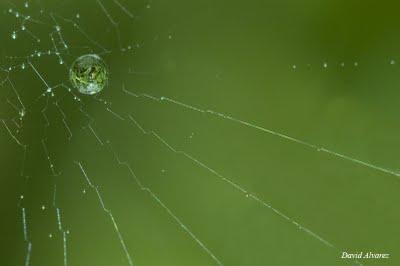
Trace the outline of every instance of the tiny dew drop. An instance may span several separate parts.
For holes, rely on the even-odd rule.
[[[14,30],[11,35],[12,39],[16,40],[15,39],[17,38],[17,34]]]

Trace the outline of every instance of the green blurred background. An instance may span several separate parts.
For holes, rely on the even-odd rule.
[[[390,253],[392,258],[385,260],[360,260],[365,265],[400,265],[399,211],[400,185],[397,177],[333,156],[232,121],[172,104],[129,95],[122,90],[166,97],[206,110],[210,109],[397,172],[400,125],[398,119],[400,48],[398,5],[395,1],[237,1],[126,1],[100,0],[106,12],[96,0],[44,1],[28,1],[27,9],[24,1],[1,1],[1,79],[9,78],[21,97],[27,111],[21,129],[12,120],[19,117],[10,102],[18,107],[18,101],[9,81],[2,83],[0,97],[0,117],[4,121],[0,133],[0,203],[0,265],[25,265],[28,248],[23,236],[22,207],[26,210],[29,242],[33,243],[29,265],[51,266],[64,265],[63,234],[58,228],[56,208],[61,209],[63,230],[69,230],[67,245],[67,265],[114,266],[129,265],[110,217],[102,208],[95,191],[89,187],[76,162],[81,162],[92,182],[98,186],[107,209],[111,210],[134,265],[217,265],[216,261],[145,191],[140,190],[128,168],[118,163],[113,152],[129,164],[136,175],[224,265],[271,265],[275,266],[356,265],[355,260],[341,260],[341,251]],[[110,84],[97,98],[80,96],[83,108],[63,86],[54,89],[55,97],[49,96],[46,121],[42,113],[48,96],[39,97],[47,87],[28,63],[28,59],[51,88],[62,83],[68,86],[68,67],[76,57],[88,53],[100,53],[110,68]],[[175,153],[151,134],[145,134],[128,119],[129,114],[145,129],[154,132],[176,149],[187,153],[336,246],[331,248],[238,190],[215,174],[179,153]],[[15,12],[36,19],[37,23],[27,19],[26,28],[37,37],[20,30],[23,16],[16,17]],[[29,145],[26,154],[9,133],[5,124],[22,143]],[[61,25],[61,35],[69,47],[63,50],[55,25]],[[53,175],[43,147],[44,141],[57,175]],[[65,64],[59,64],[51,38],[53,37]],[[15,29],[18,34],[15,40],[10,37]],[[53,206],[55,185],[57,203]],[[125,119],[118,119],[110,110]],[[67,125],[73,134],[70,140]],[[72,20],[80,27],[73,27]]]

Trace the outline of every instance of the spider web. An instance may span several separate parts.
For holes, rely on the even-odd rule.
[[[380,184],[382,176],[391,177],[389,182],[397,182],[400,175],[397,171],[320,144],[290,134],[275,130],[249,119],[243,119],[240,111],[229,112],[225,105],[214,102],[207,104],[207,92],[196,91],[191,97],[187,92],[172,89],[175,84],[160,85],[167,75],[176,72],[176,64],[167,53],[154,57],[156,49],[171,45],[175,40],[175,25],[152,24],[151,19],[161,14],[163,5],[145,1],[132,3],[120,0],[95,0],[91,1],[29,1],[21,3],[2,3],[3,16],[2,36],[6,36],[2,49],[1,76],[1,141],[4,153],[1,159],[6,182],[4,194],[7,221],[1,226],[6,236],[1,257],[4,265],[292,265],[324,265],[363,264],[358,260],[348,261],[340,260],[341,251],[349,249],[371,248],[373,238],[364,243],[360,232],[355,238],[337,232],[351,232],[355,225],[346,223],[343,214],[338,225],[330,223],[344,206],[335,201],[336,194],[323,195],[333,179],[341,174],[356,173],[360,176],[366,175]],[[79,55],[94,53],[104,58],[110,68],[110,85],[98,96],[80,96],[68,81],[69,66]],[[223,81],[224,72],[212,69],[215,82]],[[292,181],[306,169],[310,179]],[[286,73],[297,71],[301,66],[293,65]],[[299,191],[287,187],[288,183],[303,188]],[[321,197],[321,206],[312,202]],[[353,200],[345,192],[345,202]],[[282,174],[272,178],[268,172]],[[190,70],[182,70],[185,75],[191,76]],[[328,63],[322,63],[322,69],[328,68]],[[389,240],[386,249],[393,249]],[[359,62],[352,62],[353,67],[358,67]],[[307,163],[297,163],[303,157]],[[225,93],[223,102],[230,99]],[[325,210],[330,205],[335,211]],[[323,179],[310,178],[323,175]]]

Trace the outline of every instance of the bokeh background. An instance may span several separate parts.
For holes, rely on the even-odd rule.
[[[398,168],[399,126],[398,120],[400,48],[398,5],[395,1],[252,1],[123,1],[103,0],[35,1],[1,1],[1,62],[0,151],[0,266],[26,265],[26,255],[30,254],[29,265],[52,266],[65,265],[63,234],[58,227],[56,208],[61,211],[63,229],[67,236],[67,265],[119,266],[129,264],[109,215],[103,210],[96,193],[87,183],[76,162],[80,162],[93,183],[98,186],[105,204],[112,213],[134,265],[218,265],[150,194],[139,188],[128,168],[117,162],[114,153],[127,162],[138,177],[224,265],[272,265],[276,266],[355,265],[355,260],[341,260],[341,251],[391,253],[389,260],[360,260],[365,265],[399,265],[399,180],[396,176],[318,151],[227,119],[174,104],[130,95],[122,90],[159,97],[163,96],[205,110],[213,110],[396,172]],[[68,67],[76,57],[88,53],[99,53],[109,66],[110,84],[97,98],[78,95],[80,102],[60,84],[68,85]],[[129,114],[148,132],[153,131],[171,146],[192,156],[334,245],[330,248],[259,203],[181,153],[172,151],[152,134],[144,134],[129,118]],[[32,250],[28,252],[23,230],[22,209],[26,211],[27,231]],[[22,122],[18,122],[20,106],[12,85],[20,95],[26,111]],[[60,26],[66,49],[54,28]],[[31,33],[21,30],[21,22],[28,16],[25,26]],[[26,153],[13,137],[27,145]],[[53,87],[54,96],[42,92]],[[54,54],[56,45],[61,57]]]

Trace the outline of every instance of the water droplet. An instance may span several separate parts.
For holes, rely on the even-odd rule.
[[[80,93],[85,94],[92,95],[98,93],[104,89],[108,82],[108,70],[104,62],[98,55],[92,54],[88,54],[79,57],[75,60],[70,68],[69,75],[70,80],[73,85]],[[89,75],[85,70],[89,68],[93,68],[97,70]]]
[[[16,40],[15,39],[17,38],[17,34],[14,30],[11,35],[12,39]]]

